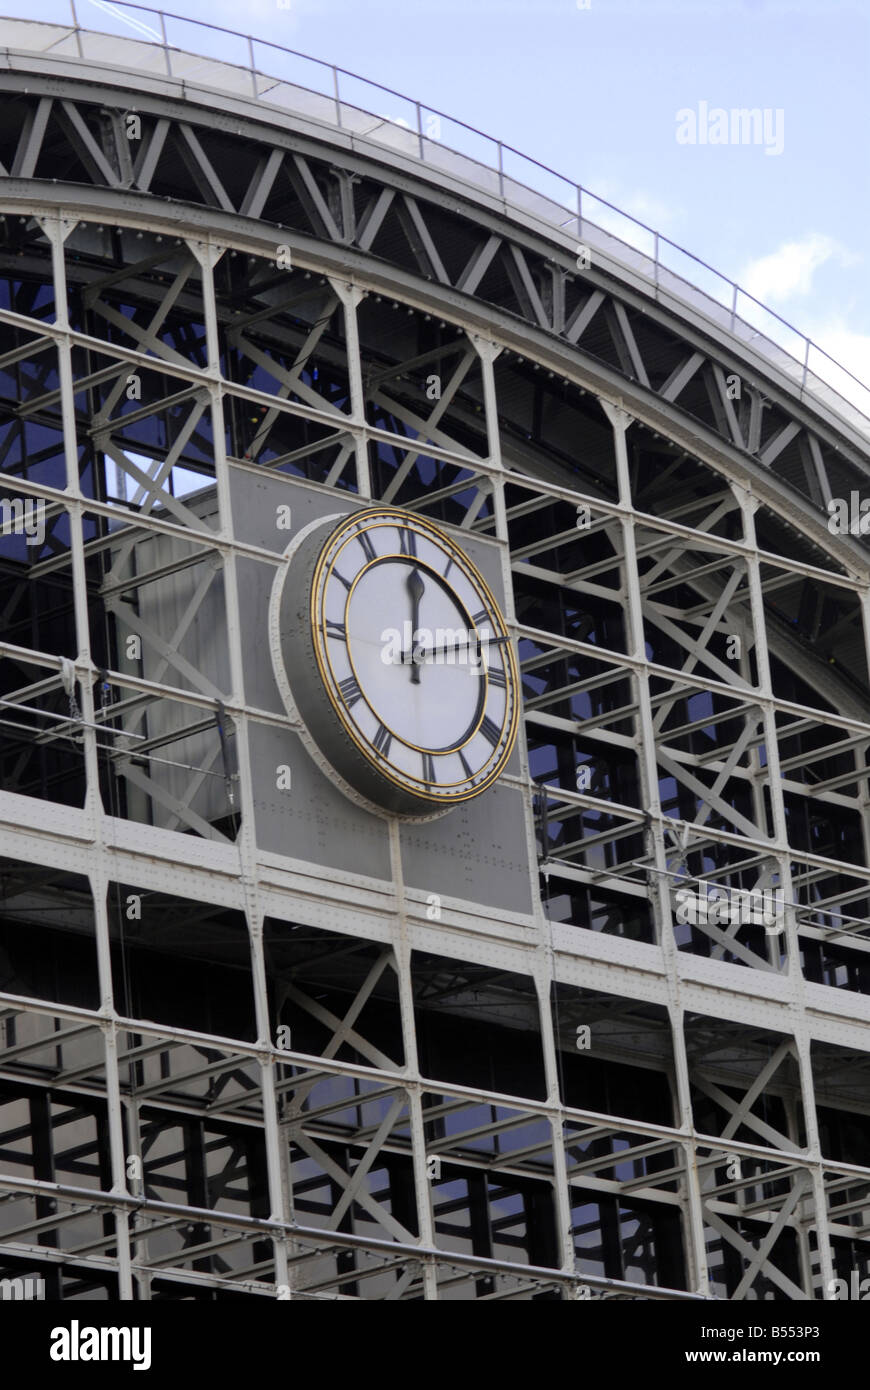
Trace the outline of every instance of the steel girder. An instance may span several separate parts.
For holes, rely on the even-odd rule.
[[[210,211],[211,228],[226,226],[213,215],[270,222],[299,240],[300,249],[344,249],[343,268],[384,268],[405,273],[428,300],[440,290],[450,303],[494,307],[524,326],[515,341],[529,343],[529,328],[573,349],[572,362],[588,364],[591,381],[621,381],[624,398],[651,410],[649,419],[689,421],[693,438],[700,427],[732,446],[742,460],[797,491],[823,510],[831,496],[844,495],[867,480],[866,446],[839,421],[822,421],[810,401],[759,363],[749,370],[746,344],[715,342],[716,327],[680,319],[610,270],[593,265],[578,274],[572,249],[530,234],[518,217],[505,217],[424,177],[331,144],[241,116],[232,122],[196,105],[140,93],[134,106],[144,125],[134,159],[122,118],[130,109],[109,86],[95,80],[51,80],[29,72],[26,79],[14,69],[0,75],[0,89],[17,95],[5,108],[11,117],[3,147],[9,151],[5,193],[31,203],[50,167],[75,168],[75,181],[119,195],[138,192]],[[49,202],[75,208],[77,200],[53,186]],[[736,403],[726,381],[736,376],[743,388]]]

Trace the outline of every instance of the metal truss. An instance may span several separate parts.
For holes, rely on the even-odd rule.
[[[870,1250],[870,861],[868,675],[870,565],[861,540],[828,531],[826,503],[864,485],[867,445],[712,326],[681,317],[604,263],[577,273],[570,243],[354,143],[240,115],[231,128],[198,100],[137,93],[142,142],[132,150],[121,120],[130,102],[92,72],[32,73],[21,59],[0,74],[0,468],[6,493],[42,506],[42,537],[0,533],[3,788],[0,802],[0,1256],[4,1272],[42,1272],[53,1297],[210,1298],[221,1292],[304,1299],[825,1298],[831,1279],[866,1267]],[[295,736],[269,680],[249,663],[250,595],[267,594],[287,538],[274,516],[310,494],[407,506],[489,547],[498,560],[522,672],[525,718],[519,769],[503,782],[523,799],[532,909],[498,910],[460,894],[441,867],[420,887],[397,823],[389,824],[387,872],[356,873],[263,840],[265,792],[252,775],[260,740]],[[781,894],[774,930],[746,914],[678,913],[677,888],[699,902],[711,890]]]

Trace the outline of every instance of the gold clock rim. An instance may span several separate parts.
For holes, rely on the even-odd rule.
[[[464,786],[467,782],[447,784],[430,781],[424,778],[414,779],[415,785],[391,774],[384,760],[373,754],[372,745],[359,734],[343,703],[335,693],[336,680],[324,637],[320,630],[317,599],[328,550],[338,534],[347,527],[354,530],[341,543],[340,550],[363,530],[368,530],[377,524],[376,517],[384,517],[384,525],[394,525],[396,518],[401,518],[404,525],[416,527],[436,544],[448,550],[456,563],[470,572],[467,577],[485,600],[503,635],[510,637],[501,608],[487,582],[474,563],[445,532],[428,519],[409,514],[397,508],[373,507],[360,514],[350,516],[330,533],[323,545],[316,561],[310,584],[309,615],[315,659],[322,682],[332,706],[346,732],[371,768],[394,786],[437,804],[450,804],[470,799],[489,787],[499,776],[513,751],[519,727],[519,682],[516,658],[510,641],[504,645],[509,686],[509,719],[502,725],[505,735],[501,752],[495,754],[494,765],[478,784],[462,793],[426,792],[425,788],[442,789],[447,786]],[[358,579],[373,562],[369,560],[354,580],[344,608]],[[469,738],[473,738],[483,720],[486,703],[484,699],[484,711]],[[372,525],[360,529],[359,522],[371,516]],[[397,734],[391,731],[400,742],[415,749]],[[328,567],[333,569],[337,561],[335,556]],[[431,749],[420,748],[416,751],[432,753]],[[408,558],[397,552],[397,558]]]

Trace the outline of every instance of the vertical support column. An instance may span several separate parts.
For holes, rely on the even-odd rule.
[[[151,1301],[152,1273],[146,1268],[149,1249],[147,1231],[139,1235],[134,1227],[130,1235],[131,1257],[134,1267],[138,1264],[142,1265],[136,1276],[139,1290],[139,1301]],[[124,1107],[127,1127],[127,1142],[129,1154],[139,1157],[142,1164],[142,1178],[138,1182],[138,1191],[144,1194],[144,1159],[140,1120],[140,1102],[131,1094]],[[133,1073],[136,1063],[127,1063],[128,1073]],[[135,1185],[132,1192],[137,1195]]]
[[[812,1184],[810,1180],[808,1194],[798,1202],[795,1215],[796,1221],[795,1230],[802,1287],[809,1293],[813,1288],[812,1265],[812,1252],[810,1248],[809,1231],[814,1222],[815,1204],[815,1193],[809,1200],[809,1193],[813,1192]],[[795,1099],[789,1096],[784,1098],[787,1133],[795,1148],[799,1148],[800,1119]]]
[[[686,1195],[684,1210],[687,1226],[686,1250],[691,1284],[697,1292],[707,1292],[708,1280],[700,1185],[693,1135],[693,1120],[679,981],[679,956],[673,932],[666,874],[667,863],[659,788],[655,735],[648,674],[643,666],[634,677],[637,691],[639,729],[636,737],[643,804],[648,810],[655,872],[652,890],[660,943],[666,967],[679,1122],[689,1139],[684,1148],[686,1160]],[[635,661],[646,662],[640,578],[638,568],[634,517],[630,514],[621,517],[629,627],[629,652]],[[613,430],[620,506],[630,512],[633,507],[626,437],[633,418],[621,407],[599,400]]]
[[[555,971],[551,924],[544,911],[534,867],[538,858],[533,805],[533,791],[524,723],[521,718],[517,743],[524,789],[523,796],[528,863],[530,867],[533,910],[539,929],[535,966],[535,978],[543,1052],[553,1159],[553,1184],[561,1268],[566,1272],[574,1272],[575,1264],[571,1220],[571,1206],[564,1141],[564,1113],[560,1094],[556,1044],[550,1000]],[[496,536],[501,544],[502,576],[505,615],[509,626],[515,627],[516,622],[505,492],[505,482],[499,429],[494,364],[502,350],[500,346],[470,334],[481,364],[489,465],[498,471],[491,477]]]
[[[76,642],[75,668],[80,691],[83,726],[79,731],[83,748],[86,778],[85,813],[93,842],[88,873],[93,897],[100,1001],[99,1013],[104,1045],[106,1095],[113,1194],[127,1196],[116,1021],[113,994],[110,942],[106,898],[109,875],[105,841],[104,812],[100,795],[93,694],[96,671],[91,655],[83,531],[84,494],[81,489],[78,463],[74,384],[64,251],[65,241],[77,224],[74,218],[65,217],[61,211],[57,216],[38,219],[51,247],[57,328],[63,332],[56,344],[65,454],[67,507],[70,527],[70,557]],[[119,1207],[113,1213],[116,1226],[119,1298],[125,1301],[133,1300],[128,1211]]]
[[[391,874],[395,897],[394,945],[398,974],[401,1020],[407,1082],[413,1170],[420,1245],[431,1249],[436,1247],[435,1230],[427,1163],[422,1103],[422,1090],[417,1049],[411,973],[411,950],[407,932],[407,909],[401,853],[400,821],[392,816],[389,820],[389,835]],[[437,1269],[429,1258],[423,1261],[424,1296],[426,1300],[437,1300]]]
[[[760,832],[765,833],[767,815],[764,789],[768,779],[766,766],[761,759],[759,745],[754,740],[748,750],[751,784],[753,815]],[[751,641],[742,641],[740,659],[740,674],[747,686],[752,686],[751,654],[757,643],[757,632],[755,622],[755,611],[751,606],[749,626]],[[779,970],[779,937],[767,934],[765,938],[765,953],[769,962]],[[742,509],[744,489],[738,484],[731,481],[730,487],[741,513],[741,521],[745,526],[745,514]],[[768,886],[766,869],[760,871],[757,886],[763,888]],[[779,859],[772,855],[770,863],[775,863],[778,872],[780,868]],[[743,530],[743,539],[748,544],[752,544]],[[765,744],[767,731],[765,725]]]
[[[263,916],[259,900],[253,787],[247,714],[237,715],[236,741],[238,758],[240,826],[236,841],[239,857],[239,876],[244,892],[251,954],[255,1012],[257,1030],[271,1219],[290,1225],[281,1137],[274,1081],[275,1049],[270,1035],[267,986],[262,940]],[[205,241],[188,243],[201,268],[204,319],[206,331],[212,434],[225,593],[228,651],[233,704],[245,706],[244,658],[235,550],[230,471],[226,453],[223,414],[223,387],[220,372],[220,346],[212,269],[226,248]],[[273,1238],[276,1285],[289,1289],[287,1237]]]
[[[372,496],[367,446],[365,403],[356,311],[366,292],[361,288],[330,277],[329,283],[343,305],[345,325],[345,338],[351,402],[351,415],[349,427],[354,438],[357,484],[359,496],[369,500]]]
[[[862,839],[865,858],[865,863],[870,864],[870,781],[866,777],[861,784],[860,800],[861,806]],[[864,642],[864,652],[866,668],[870,677],[870,592],[865,579],[860,594]],[[867,746],[866,743],[855,750],[856,767],[860,765],[860,760],[865,754]]]
[[[786,905],[794,901],[781,770],[774,709],[772,703],[773,693],[755,525],[755,513],[761,503],[747,491],[739,496],[746,540],[751,549],[747,566],[759,688],[763,699],[765,738],[773,830],[781,884]],[[826,1198],[813,1082],[810,1035],[806,1022],[806,990],[801,968],[797,921],[794,909],[786,906],[785,914],[792,1027],[797,1050],[810,1173],[814,1197],[818,1251],[823,1289],[834,1277],[827,1218]],[[810,1297],[813,1291],[810,1285],[806,1291]]]

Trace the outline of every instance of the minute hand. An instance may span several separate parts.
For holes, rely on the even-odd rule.
[[[416,647],[409,653],[403,653],[401,660],[403,665],[412,660],[419,660],[426,657],[442,655],[448,652],[472,649],[481,650],[491,645],[506,644],[511,640],[509,636],[501,636],[502,637],[486,638],[474,643],[456,643],[436,648]]]

